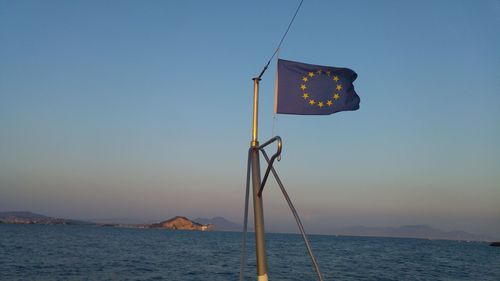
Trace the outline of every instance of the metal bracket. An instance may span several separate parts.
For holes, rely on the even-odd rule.
[[[268,178],[270,172],[272,168],[275,159],[277,159],[279,162],[281,159],[282,144],[282,140],[279,136],[275,136],[257,148],[263,152],[264,152],[264,147],[274,142],[277,142],[277,150],[275,154],[273,155],[268,163],[268,167],[267,168],[260,187],[259,191],[257,195],[261,198],[262,192],[263,190]]]

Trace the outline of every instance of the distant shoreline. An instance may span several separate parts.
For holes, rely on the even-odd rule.
[[[28,226],[26,227],[35,226],[53,226],[76,227],[108,228],[130,229],[145,230],[163,231],[188,232],[194,232],[191,230],[158,228],[146,227],[142,227],[138,225],[125,225],[117,224],[113,225],[107,224],[37,224],[15,223],[8,223],[0,222],[0,226],[5,225]],[[317,236],[349,238],[349,237],[358,238],[365,238],[370,239],[374,238],[379,239],[413,239],[431,241],[448,241],[464,243],[479,243],[490,244],[495,242],[497,240],[486,241],[488,240],[471,240],[427,238],[419,237],[409,237],[387,236],[356,235],[340,234],[328,234],[308,233],[308,236]],[[266,235],[287,235],[300,236],[300,233],[284,232],[267,232]],[[241,233],[242,231],[214,230],[209,232]],[[253,231],[249,231],[248,233],[253,233]]]
[[[192,220],[185,217],[177,216],[170,219],[156,223],[148,224],[106,223],[48,217],[44,215],[23,211],[25,212],[0,212],[0,224],[35,225],[54,225],[106,227],[110,227],[136,229],[155,229],[178,230],[201,231],[234,232],[241,232],[243,227],[227,220],[222,217],[217,217],[210,219],[199,218]],[[478,235],[469,233],[462,231],[444,231],[425,225],[408,225],[395,228],[393,227],[367,227],[361,226],[345,228],[338,230],[333,233],[319,233],[311,235],[328,236],[352,237],[418,239],[431,240],[490,242],[494,242],[500,239],[483,235]],[[268,232],[279,234],[296,234],[298,233],[276,232]]]

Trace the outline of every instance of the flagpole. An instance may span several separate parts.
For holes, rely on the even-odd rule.
[[[251,155],[253,196],[254,212],[254,223],[256,247],[257,275],[257,281],[268,281],[265,247],[265,238],[263,208],[262,194],[259,195],[259,191],[261,187],[261,180],[260,169],[259,154],[258,131],[258,110],[259,84],[262,73],[259,77],[253,78],[254,84],[253,111],[252,142],[251,140]]]

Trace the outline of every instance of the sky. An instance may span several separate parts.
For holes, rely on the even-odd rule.
[[[242,223],[247,151],[251,138],[253,81],[271,56],[300,1],[0,1],[0,211],[27,210],[58,217],[100,220],[156,221],[180,214],[191,218],[221,216]],[[336,229],[349,226],[392,226],[426,224],[446,230],[457,229],[500,237],[500,32],[500,1],[470,1],[305,1],[279,53],[280,58],[314,64],[351,68],[359,74],[354,86],[361,99],[360,110],[324,116],[273,115],[276,63],[274,59],[261,82],[259,137],[261,141],[280,134],[284,144],[281,162],[274,164],[309,233],[333,233]],[[264,195],[266,231],[295,232],[296,226],[274,180],[270,179]]]

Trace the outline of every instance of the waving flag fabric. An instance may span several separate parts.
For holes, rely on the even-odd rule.
[[[281,114],[320,115],[327,115],[342,111],[350,111],[359,109],[360,98],[356,93],[354,89],[353,82],[357,78],[357,74],[352,70],[345,68],[341,68],[308,64],[297,62],[278,59],[278,69],[276,90],[275,109],[276,113]]]

